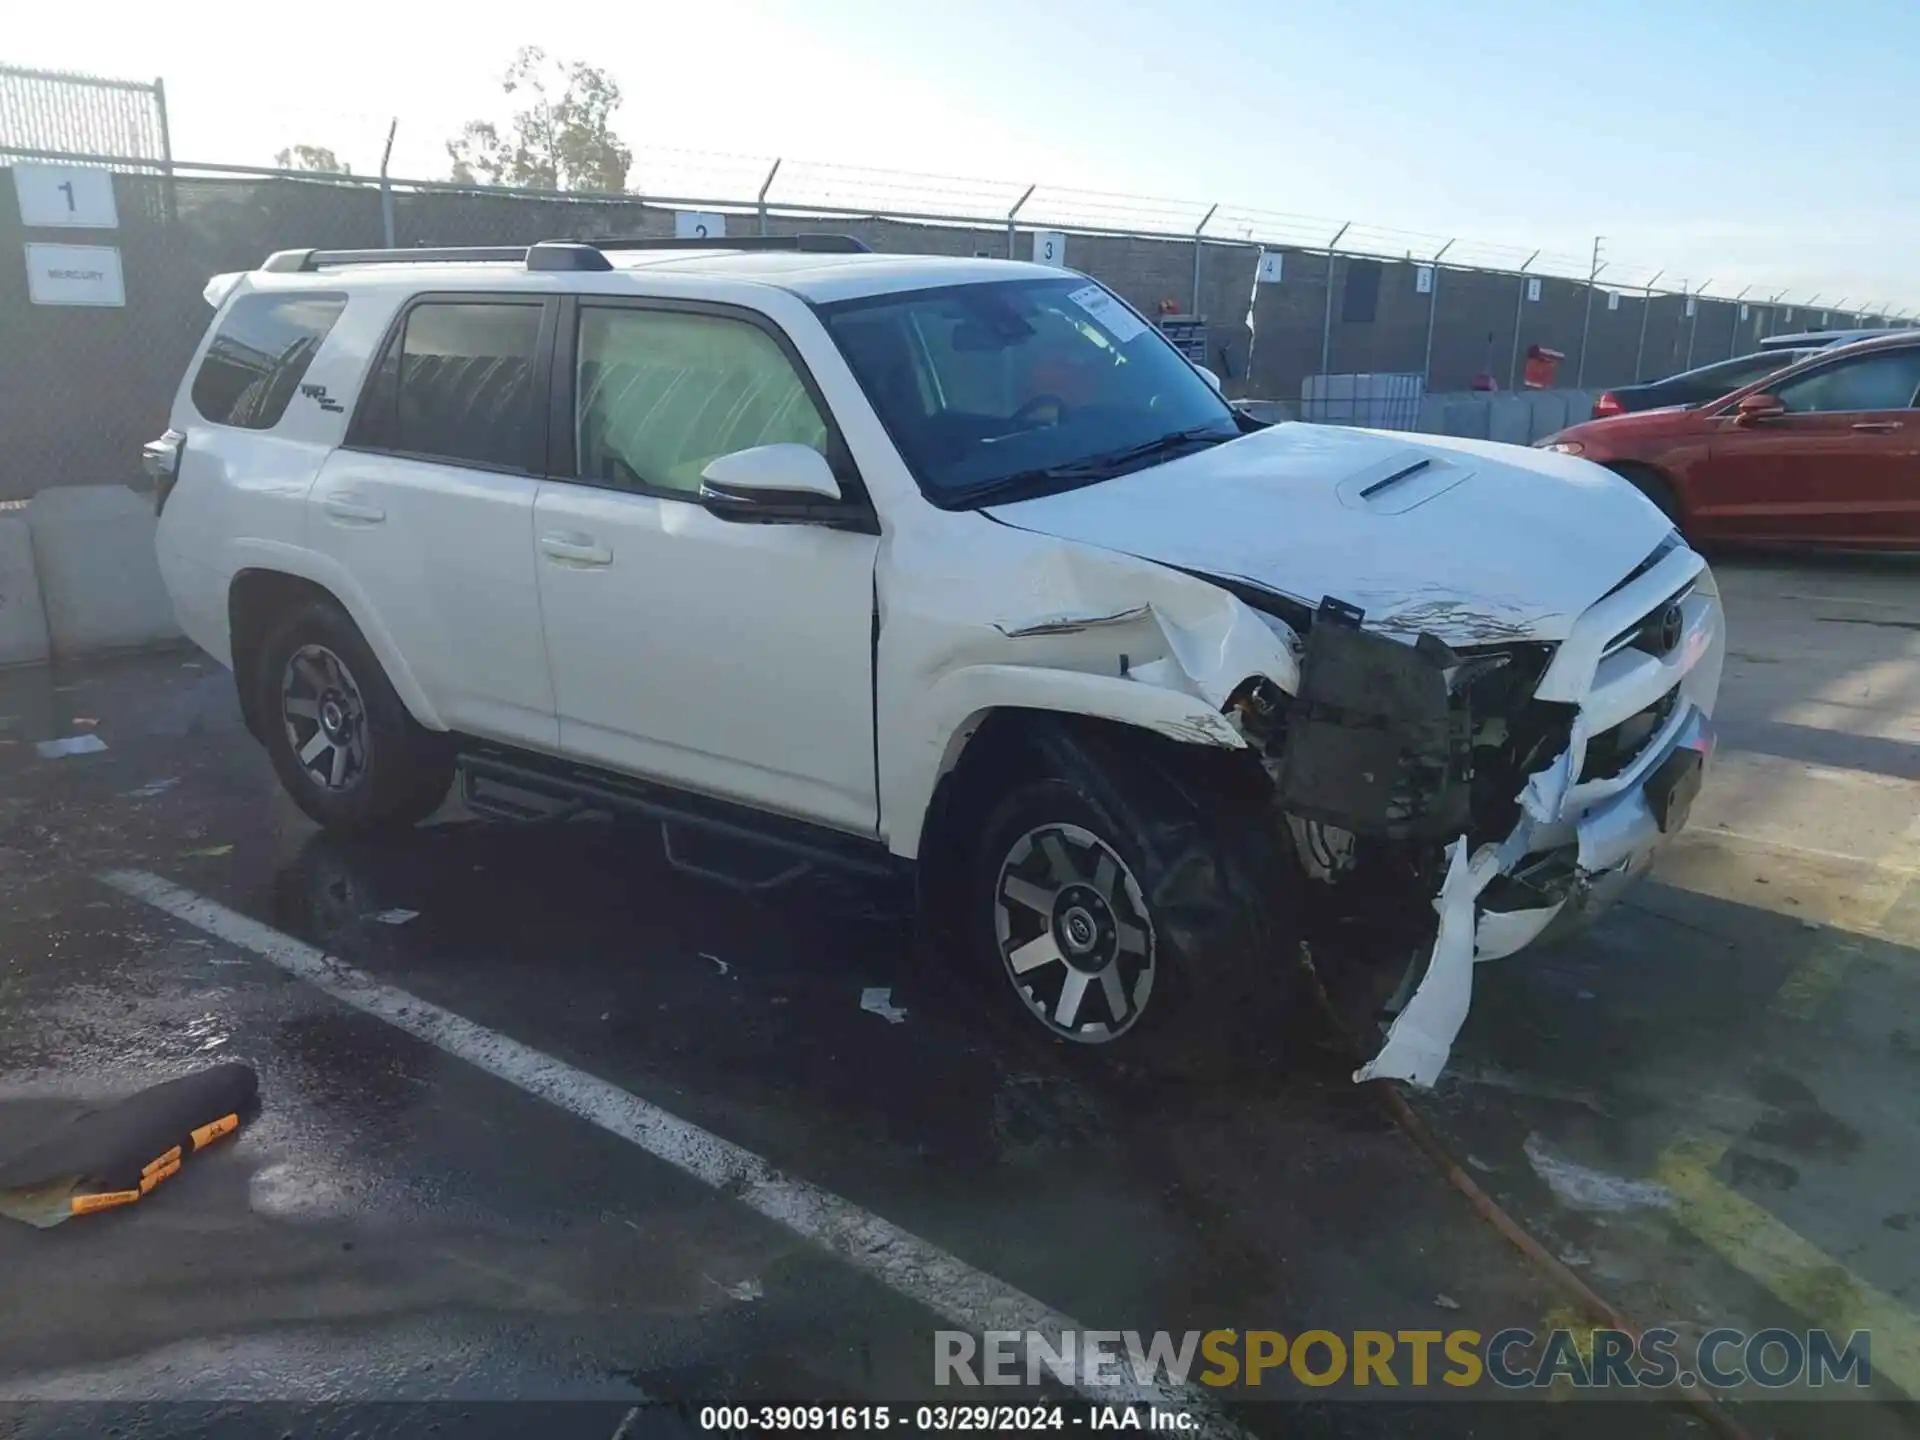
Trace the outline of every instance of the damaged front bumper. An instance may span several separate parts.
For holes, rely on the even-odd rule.
[[[1522,818],[1504,842],[1482,846],[1470,858],[1464,835],[1450,846],[1446,873],[1434,902],[1439,923],[1424,977],[1394,1022],[1379,1053],[1355,1075],[1356,1081],[1391,1078],[1430,1088],[1441,1072],[1470,1006],[1473,968],[1478,961],[1498,959],[1586,923],[1643,874],[1660,845],[1683,826],[1713,751],[1714,735],[1706,711],[1688,702],[1597,803],[1579,806],[1573,781],[1582,772],[1587,736],[1577,722],[1570,747],[1531,779],[1521,797]]]

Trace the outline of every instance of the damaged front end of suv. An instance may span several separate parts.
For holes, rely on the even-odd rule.
[[[1301,634],[1297,694],[1257,677],[1237,691],[1227,711],[1268,772],[1305,873],[1323,889],[1325,911],[1346,924],[1365,916],[1375,934],[1419,937],[1391,954],[1411,958],[1395,992],[1374,1013],[1393,1017],[1384,1043],[1355,1079],[1398,1078],[1426,1088],[1438,1077],[1470,1005],[1474,963],[1505,957],[1596,912],[1644,869],[1662,838],[1683,826],[1713,745],[1709,720],[1724,645],[1716,594],[1704,563],[1670,539],[1556,642],[1517,638],[1455,646],[1400,622],[1396,634],[1370,626],[1363,611],[1330,596],[1311,612],[1287,604],[1286,619]],[[1238,598],[1259,605],[1262,598],[1235,585]]]

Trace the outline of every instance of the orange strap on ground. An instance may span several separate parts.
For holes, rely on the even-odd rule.
[[[237,1129],[240,1123],[238,1114],[230,1114],[190,1132],[194,1150],[197,1151]]]
[[[140,1200],[143,1190],[135,1190],[70,1196],[70,1214],[77,1216],[134,1203]]]

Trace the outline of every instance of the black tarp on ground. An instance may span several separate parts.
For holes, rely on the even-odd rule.
[[[255,1071],[243,1063],[229,1063],[159,1084],[116,1102],[84,1111],[16,1153],[0,1158],[0,1213],[45,1228],[73,1215],[135,1202],[177,1171],[192,1154],[235,1130],[258,1110],[258,1083]]]

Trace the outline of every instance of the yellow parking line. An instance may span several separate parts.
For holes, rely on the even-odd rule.
[[[1920,849],[1920,818],[1916,818],[1893,844],[1891,856],[1878,861],[1864,861],[1873,867],[1875,877],[1850,907],[1844,922],[1829,930],[1785,979],[1771,1006],[1776,1012],[1800,1019],[1809,1019],[1828,995],[1834,992],[1848,967],[1863,954],[1861,945],[1843,937],[1848,933],[1885,937],[1885,923],[1916,882],[1913,860]]]
[[[1920,1399],[1920,1317],[1819,1250],[1770,1214],[1721,1183],[1710,1173],[1728,1147],[1724,1141],[1684,1136],[1669,1146],[1657,1162],[1656,1177],[1674,1194],[1676,1219],[1706,1244],[1785,1303],[1834,1334],[1839,1345],[1855,1330],[1869,1331],[1872,1369],[1912,1397]]]
[[[1776,1012],[1798,1019],[1810,1019],[1823,1001],[1837,988],[1847,969],[1862,956],[1862,948],[1857,941],[1843,937],[1845,932],[1829,932],[1790,973],[1770,1004]]]

